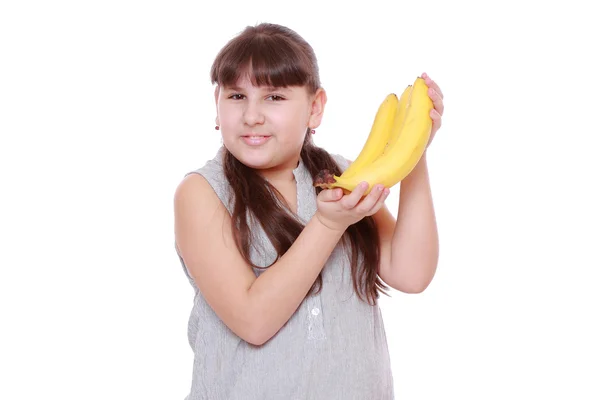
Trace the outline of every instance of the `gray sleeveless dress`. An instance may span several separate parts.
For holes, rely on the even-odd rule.
[[[188,340],[194,354],[191,389],[185,400],[389,400],[394,398],[393,383],[385,331],[379,306],[372,306],[360,300],[353,290],[348,257],[339,244],[332,253],[323,270],[323,287],[320,293],[304,300],[290,319],[275,336],[261,346],[252,345],[239,338],[221,321],[207,303],[188,272],[183,259],[179,257],[185,273],[195,292],[188,328]],[[307,223],[316,211],[316,196],[310,174],[301,160],[299,166],[293,171],[297,184],[298,213],[303,222]],[[200,168],[188,173],[198,173],[206,178],[230,213],[232,209],[228,197],[230,189],[223,172],[221,159],[224,149],[220,148],[213,159]],[[276,254],[260,226],[256,226],[257,238],[252,250],[252,260],[256,265],[267,266],[275,260]],[[347,161],[339,155],[332,155],[343,170],[348,167]],[[258,277],[262,271],[255,268],[255,272]]]

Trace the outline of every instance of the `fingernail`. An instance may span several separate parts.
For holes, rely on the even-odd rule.
[[[383,192],[384,187],[383,186],[379,186],[378,185],[377,190],[381,192],[382,190]]]

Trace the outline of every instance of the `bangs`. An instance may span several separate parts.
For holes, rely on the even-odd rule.
[[[234,86],[239,79],[247,76],[254,86],[286,87],[291,86],[308,86],[313,92],[317,90],[320,84],[313,77],[318,75],[312,68],[313,63],[305,54],[305,49],[301,48],[286,37],[279,35],[271,35],[259,34],[254,36],[240,37],[234,41],[230,41],[219,53],[211,69],[211,82],[224,86]]]

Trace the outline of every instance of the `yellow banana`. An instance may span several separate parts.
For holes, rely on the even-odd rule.
[[[333,176],[334,182],[327,186],[332,187],[340,187],[351,192],[360,182],[365,181],[369,182],[368,194],[375,184],[382,184],[389,189],[403,179],[413,170],[425,151],[431,134],[432,122],[430,115],[433,104],[427,93],[428,89],[423,78],[418,77],[414,83],[407,100],[408,104],[405,117],[396,142],[391,144],[382,155],[369,165],[363,166],[350,177],[340,176]]]
[[[401,131],[404,124],[408,104],[408,100],[412,90],[412,85],[408,85],[405,89],[400,97],[397,107],[396,114],[394,118],[394,123],[392,126],[392,130],[387,144],[384,150],[383,154],[385,154],[390,147],[393,146],[398,139]]]
[[[358,157],[349,166],[342,175],[344,178],[348,178],[364,167],[372,163],[378,157],[382,154],[391,133],[391,128],[394,121],[398,103],[398,99],[396,94],[392,93],[387,95],[379,107],[377,112],[369,135]]]

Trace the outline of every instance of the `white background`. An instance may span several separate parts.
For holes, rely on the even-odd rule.
[[[600,399],[600,296],[598,288],[600,205],[597,150],[599,97],[598,22],[588,1],[417,2],[369,1],[364,3],[278,2],[122,1],[62,1],[47,2],[5,1],[0,7],[0,397],[4,399],[183,399],[189,389],[193,357],[185,336],[193,293],[173,250],[172,195],[183,174],[202,165],[220,146],[208,69],[220,48],[247,25],[271,21],[292,27],[313,45],[319,59],[322,82],[329,96],[325,117],[314,138],[319,146],[351,158],[359,154],[377,108],[387,92],[399,92],[424,70],[439,83],[446,97],[443,125],[430,149],[428,157],[441,243],[438,273],[425,293],[410,296],[397,292],[382,301],[398,399]],[[397,186],[387,204],[395,212],[398,202]]]

